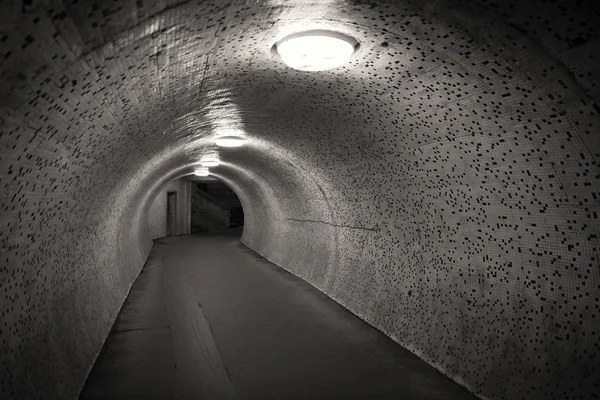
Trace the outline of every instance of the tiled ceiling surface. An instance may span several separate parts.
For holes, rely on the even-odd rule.
[[[489,399],[585,399],[599,397],[600,311],[599,231],[600,91],[600,8],[595,1],[544,0],[316,1],[5,1],[0,1],[0,213],[0,399],[54,399],[75,397],[150,246],[145,213],[155,193],[171,179],[189,172],[199,156],[215,151],[210,139],[219,128],[243,129],[249,138],[248,147],[220,152],[224,164],[213,171],[239,193],[247,215],[244,242],[279,265],[299,275],[474,392]],[[271,45],[288,33],[311,28],[333,29],[352,35],[362,46],[347,66],[314,74],[290,70],[271,54]]]

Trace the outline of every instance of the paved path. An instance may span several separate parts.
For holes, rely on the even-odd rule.
[[[316,400],[343,399],[448,400],[476,398],[382,334],[303,281],[265,260],[239,243],[238,236],[227,234],[201,234],[167,238],[156,241],[150,257],[131,291],[82,392],[81,400],[188,399]]]

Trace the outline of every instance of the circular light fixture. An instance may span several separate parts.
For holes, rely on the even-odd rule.
[[[217,137],[214,141],[217,146],[224,147],[239,147],[243,145],[245,141],[243,137],[237,136],[219,136],[221,137]]]
[[[336,32],[320,30],[315,30],[298,33],[288,36],[276,43],[273,49],[280,55],[284,63],[290,67],[298,70],[307,71],[322,71],[332,69],[340,66],[347,62],[357,49],[359,44],[355,39],[349,36]]]
[[[208,176],[209,174],[209,169],[207,168],[198,168],[194,171],[194,175],[199,176]]]
[[[208,159],[208,158],[201,161],[200,162],[201,165],[205,167],[214,167],[219,165],[220,163],[220,161],[216,158],[212,158]]]

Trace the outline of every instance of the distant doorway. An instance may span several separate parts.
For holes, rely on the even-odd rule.
[[[166,231],[167,236],[171,236],[177,234],[177,192],[168,192],[167,195],[167,233]]]

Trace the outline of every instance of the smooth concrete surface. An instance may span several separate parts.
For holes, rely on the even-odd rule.
[[[174,224],[174,235],[181,235],[191,233],[191,184],[186,178],[182,178],[171,181],[163,187],[155,196],[147,212],[148,231],[152,239],[157,239],[167,236],[167,197],[169,192],[176,192],[176,216]]]
[[[271,263],[239,243],[239,229],[218,234],[201,234],[157,239],[149,258],[127,299],[81,394],[81,400],[116,399],[378,399],[428,400],[477,399],[464,389],[302,280]]]

